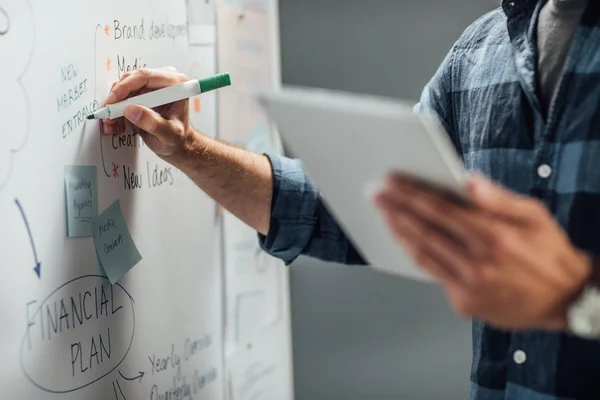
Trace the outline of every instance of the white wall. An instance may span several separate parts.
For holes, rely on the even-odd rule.
[[[471,351],[470,324],[454,316],[446,302],[442,291],[434,287],[381,275],[364,268],[350,268],[327,264],[302,258],[292,266],[291,278],[296,400],[367,399],[449,400],[467,398]],[[500,2],[496,0],[457,0],[453,2],[432,0],[280,0],[282,55],[282,77],[284,83],[305,85],[416,99],[454,41],[468,24]]]

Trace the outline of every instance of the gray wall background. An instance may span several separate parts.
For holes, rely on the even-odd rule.
[[[380,274],[365,268],[345,267],[302,258],[291,265],[291,280],[296,400],[346,399],[367,399],[450,400],[468,398],[468,382],[471,359],[470,323],[455,316],[446,302],[443,292],[436,287]],[[469,23],[499,4],[498,0],[353,0],[280,0],[282,75],[283,83],[335,89],[418,100],[422,88],[433,74],[452,44]]]

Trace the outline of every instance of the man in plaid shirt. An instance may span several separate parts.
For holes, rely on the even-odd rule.
[[[535,400],[600,399],[600,329],[591,316],[600,316],[595,284],[600,283],[594,272],[594,257],[600,250],[600,3],[592,0],[504,0],[501,7],[477,20],[459,38],[424,91],[416,111],[433,111],[440,119],[468,168],[477,172],[467,184],[476,207],[466,209],[452,203],[436,192],[419,186],[406,177],[391,176],[375,200],[392,233],[412,255],[416,263],[443,286],[456,311],[473,319],[473,363],[471,377],[471,400]],[[187,102],[179,102],[158,112],[130,105],[125,118],[143,130],[143,138],[152,150],[183,171],[220,204],[258,231],[262,248],[289,264],[301,254],[347,264],[367,264],[341,231],[298,161],[274,155],[256,155],[201,135],[189,125]],[[119,101],[138,90],[165,87],[188,79],[170,68],[129,72],[114,86],[107,103]],[[124,132],[124,120],[104,121],[106,134]]]

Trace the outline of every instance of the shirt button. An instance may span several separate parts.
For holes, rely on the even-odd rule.
[[[515,363],[521,365],[525,363],[527,358],[527,356],[525,352],[521,350],[516,350],[513,355],[513,359]]]
[[[550,177],[552,173],[552,169],[549,165],[545,164],[543,164],[539,166],[537,170],[537,173],[540,178],[546,179]]]

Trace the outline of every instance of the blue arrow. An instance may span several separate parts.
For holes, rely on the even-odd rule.
[[[131,378],[128,378],[126,377],[119,371],[120,376],[124,379],[128,381],[131,381],[139,379],[139,381],[140,383],[145,373],[141,371],[139,371],[139,375],[135,377]]]
[[[28,222],[24,211],[18,199],[15,199],[15,202],[20,211],[26,227],[29,237],[34,256],[35,262],[35,266],[33,269],[36,274],[37,274],[38,278],[41,278],[41,263],[38,258],[37,253],[34,242],[30,227]]]

